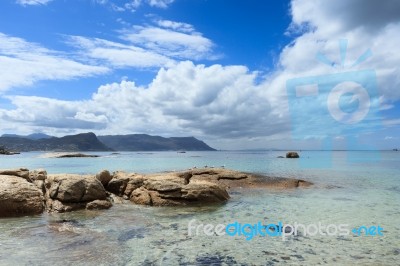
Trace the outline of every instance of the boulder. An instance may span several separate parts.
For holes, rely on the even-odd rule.
[[[87,202],[95,200],[102,200],[106,199],[106,192],[103,186],[99,180],[92,176],[70,175],[50,175],[46,180],[46,185],[48,198],[58,200],[64,203],[74,203]]]
[[[30,182],[31,182],[29,171],[28,169],[24,168],[21,168],[17,169],[10,169],[0,170],[0,175],[6,175],[22,177],[23,178]]]
[[[286,158],[299,158],[299,154],[296,152],[287,152],[286,154]]]
[[[38,189],[35,185],[20,177],[16,176],[4,175],[0,175],[0,217],[17,216],[39,214],[44,211],[44,200],[43,196],[42,191]],[[26,173],[23,174],[26,176]]]
[[[130,200],[135,203],[137,204],[144,205],[152,205],[152,201],[148,191],[144,188],[140,187],[141,188],[136,189],[132,192]]]
[[[95,200],[86,204],[86,209],[89,210],[93,210],[110,209],[108,208],[112,207],[112,203],[110,201],[106,200]]]
[[[227,191],[222,187],[215,183],[204,181],[200,181],[190,182],[190,180],[181,177],[186,177],[191,175],[183,175],[180,173],[167,173],[165,174],[152,175],[143,177],[144,178],[143,185],[132,192],[130,199],[133,202],[137,204],[157,206],[177,206],[196,205],[206,203],[221,203],[226,201],[229,197]]]
[[[140,187],[144,184],[144,178],[141,176],[134,176],[136,177],[131,177],[128,182],[124,192],[124,196],[125,196],[129,199],[133,191]]]
[[[114,173],[112,178],[108,183],[106,187],[106,190],[114,194],[119,196],[123,196],[125,190],[129,181],[130,181],[130,175],[127,173],[118,171]]]
[[[193,202],[208,203],[215,203],[227,201],[230,197],[226,190],[217,184],[205,181],[196,181],[198,182],[193,181],[187,185],[182,188],[182,198],[189,201]]]
[[[47,177],[47,171],[43,169],[37,169],[35,170],[34,170],[30,172],[29,173],[29,177],[32,181],[39,180],[45,180]]]
[[[109,171],[107,170],[102,170],[101,172],[96,175],[96,178],[102,183],[104,187],[106,187],[108,183],[109,183],[112,178],[112,177]]]

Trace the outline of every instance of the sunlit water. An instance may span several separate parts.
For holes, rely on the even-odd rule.
[[[120,154],[100,153],[101,158],[74,158],[64,159],[42,158],[43,153],[26,153],[15,156],[0,156],[0,168],[28,167],[29,169],[44,168],[50,173],[95,173],[103,169],[144,173],[186,169],[191,167],[214,166],[261,173],[272,176],[293,177],[309,180],[316,184],[312,188],[283,191],[252,190],[238,189],[231,192],[232,199],[224,205],[218,206],[177,208],[169,207],[149,207],[126,204],[115,205],[108,211],[83,211],[61,214],[45,214],[31,217],[0,219],[0,264],[13,265],[107,265],[235,265],[314,265],[319,264],[342,265],[398,265],[400,258],[400,242],[398,234],[400,228],[400,152],[381,152],[377,158],[372,152],[328,152],[302,151],[301,156],[308,165],[320,166],[330,162],[330,168],[306,168],[299,160],[275,158],[285,152],[196,152],[178,153],[174,152],[132,153],[121,152]],[[382,236],[349,235],[345,236],[311,236],[307,235],[289,236],[284,241],[281,237],[257,236],[247,241],[244,236],[225,236],[188,235],[188,222],[196,218],[196,224],[228,224],[237,221],[244,223],[256,223],[260,220],[265,224],[282,222],[308,224],[347,224],[353,227],[379,225],[384,228]],[[354,158],[365,162],[353,163]]]

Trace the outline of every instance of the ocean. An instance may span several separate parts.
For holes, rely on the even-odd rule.
[[[30,169],[45,168],[49,174],[60,173],[94,174],[103,169],[143,173],[183,170],[193,167],[222,167],[242,171],[259,173],[269,176],[298,178],[313,182],[313,187],[280,191],[274,190],[238,188],[231,192],[231,198],[226,204],[200,207],[152,207],[129,204],[115,204],[111,209],[104,211],[81,211],[59,214],[48,214],[26,217],[0,219],[0,265],[315,265],[397,265],[400,260],[400,206],[400,152],[388,151],[377,152],[367,151],[300,151],[301,160],[276,158],[285,155],[285,151],[217,151],[213,152],[149,152],[91,153],[102,156],[98,158],[47,158],[43,152],[31,152],[13,156],[0,156],[0,169],[7,168],[26,167]],[[297,235],[267,234],[256,233],[250,228],[241,234],[237,226],[249,224],[256,226],[259,222],[263,225],[301,225]],[[210,236],[201,228],[208,224],[214,226],[221,224],[233,228],[230,234],[219,235],[214,231]],[[349,234],[338,234],[340,226],[348,228]],[[353,232],[357,228],[366,229]]]

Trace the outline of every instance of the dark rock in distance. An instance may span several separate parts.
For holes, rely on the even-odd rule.
[[[300,157],[298,153],[296,152],[287,152],[286,154],[286,158],[299,158]]]

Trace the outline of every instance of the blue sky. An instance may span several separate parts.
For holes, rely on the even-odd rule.
[[[42,132],[58,136],[91,131],[100,134],[144,133],[167,136],[195,136],[220,149],[255,148],[319,148],[322,141],[331,140],[336,148],[349,148],[349,140],[376,144],[380,148],[399,147],[400,56],[396,51],[400,41],[400,5],[395,1],[336,1],[326,4],[316,0],[273,1],[173,0],[5,0],[0,3],[0,133],[27,133]],[[312,77],[323,77],[352,71],[356,73],[366,69],[372,70],[376,86],[365,84],[371,79],[357,80],[368,92],[368,113],[358,121],[348,124],[338,121],[365,104],[366,98],[351,97],[358,88],[347,88],[350,97],[340,97],[341,115],[333,115],[326,102],[334,96],[330,91],[336,86],[319,84],[319,96],[300,101],[287,91],[287,82],[294,79]],[[346,40],[346,64],[341,64],[339,40]],[[358,66],[350,65],[369,48],[372,55]],[[315,58],[317,53],[324,54],[332,63],[326,66]],[[351,81],[356,80],[357,73],[345,76]],[[327,82],[326,78],[317,78],[318,82]]]

